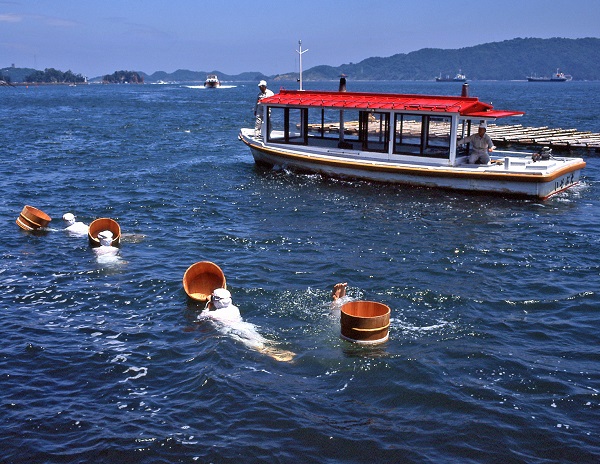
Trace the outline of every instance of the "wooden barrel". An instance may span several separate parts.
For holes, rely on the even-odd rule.
[[[18,225],[25,230],[34,230],[46,227],[48,226],[52,219],[49,215],[42,211],[32,206],[26,205],[21,212],[19,217],[17,220]],[[27,229],[25,225],[31,229]]]
[[[90,246],[94,247],[98,247],[101,245],[100,240],[97,235],[104,230],[109,230],[113,235],[112,246],[119,246],[120,242],[121,234],[121,230],[119,224],[115,220],[108,218],[100,218],[93,221],[89,226],[88,235]]]
[[[369,301],[352,301],[342,305],[340,318],[341,326],[341,336],[346,340],[362,344],[376,344],[385,342],[389,339],[390,308],[386,305],[381,303]]]
[[[190,266],[185,272],[183,278],[183,286],[185,291],[190,298],[197,301],[206,302],[215,288],[226,288],[226,281],[224,273],[219,266],[209,261],[201,261]]]
[[[36,230],[28,224],[19,216],[16,220],[16,224],[22,229],[28,231],[32,231]]]

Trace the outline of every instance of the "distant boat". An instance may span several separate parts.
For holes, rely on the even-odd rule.
[[[466,82],[467,80],[466,75],[461,73],[460,70],[454,77],[450,77],[450,75],[447,75],[443,78],[440,72],[440,76],[439,76],[435,78],[436,82]]]
[[[217,76],[213,74],[209,74],[206,79],[204,86],[206,88],[216,88],[220,86],[220,82]]]
[[[572,76],[559,72],[558,67],[555,73],[549,77],[544,77],[530,76],[526,79],[530,82],[564,82],[572,80]]]

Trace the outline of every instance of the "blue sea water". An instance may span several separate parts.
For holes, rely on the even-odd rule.
[[[1,160],[0,324],[1,460],[7,463],[235,463],[365,463],[597,463],[600,459],[600,157],[591,151],[583,154],[587,164],[580,185],[545,202],[347,181],[258,169],[237,135],[239,128],[251,126],[256,83],[232,83],[230,87],[212,90],[177,85],[0,88]],[[502,109],[526,110],[526,116],[504,122],[600,132],[600,82],[574,82],[552,85],[521,82],[472,82],[470,93]],[[297,353],[293,363],[279,362],[249,348],[198,316],[202,306],[188,301],[181,284],[186,267],[201,259],[219,263],[242,316],[279,347]],[[380,301],[392,309],[389,342],[373,347],[360,347],[340,339],[339,313],[329,305],[332,284],[347,280],[350,298]],[[61,214],[70,211],[87,223],[101,216],[118,220],[124,234],[118,261],[99,261],[85,238],[72,237],[62,229]],[[460,84],[415,82],[348,82],[348,90],[460,94]],[[27,203],[53,216],[49,233],[33,234],[20,230],[14,221]],[[337,89],[337,83],[304,83],[305,88]]]

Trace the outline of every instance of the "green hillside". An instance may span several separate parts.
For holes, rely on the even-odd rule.
[[[454,76],[460,69],[469,79],[482,80],[521,80],[530,75],[548,76],[558,68],[566,74],[572,75],[575,80],[600,80],[600,38],[573,39],[555,38],[550,39],[518,38],[501,42],[496,42],[458,49],[424,49],[406,54],[397,54],[386,58],[376,57],[368,58],[358,63],[349,63],[338,67],[324,66],[316,66],[303,72],[303,79],[312,80],[337,79],[342,72],[355,80],[431,80],[441,74]]]

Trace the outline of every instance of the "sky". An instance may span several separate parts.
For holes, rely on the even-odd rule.
[[[77,73],[92,78],[121,70],[140,71],[151,74],[157,71],[172,72],[179,69],[222,73],[233,75],[248,71],[271,75],[299,71],[299,41],[302,40],[302,70],[319,65],[338,66],[376,56],[385,57],[427,48],[455,49],[521,37],[549,38],[554,37],[574,38],[600,37],[600,0],[460,0],[275,0],[226,0],[222,1],[186,0],[0,0],[0,68],[11,66],[40,69],[50,68]]]

